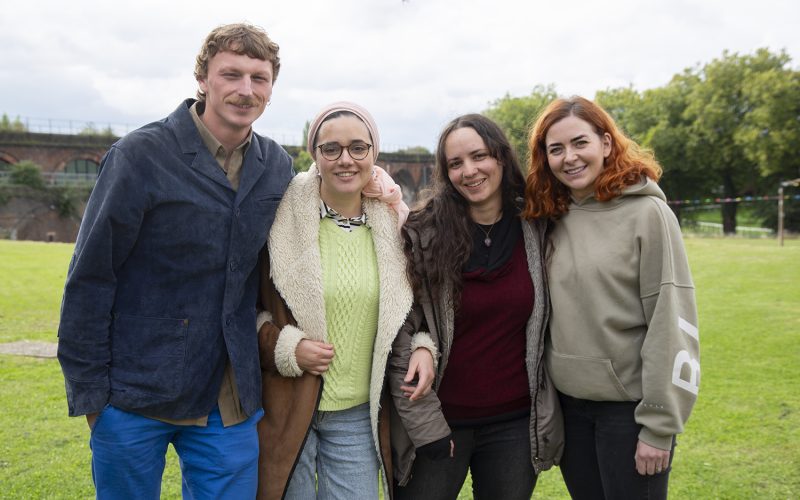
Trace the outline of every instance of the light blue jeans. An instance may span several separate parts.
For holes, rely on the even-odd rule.
[[[127,499],[159,499],[167,447],[171,443],[179,456],[183,482],[181,491],[185,499],[255,498],[257,486],[258,440],[256,425],[264,413],[261,409],[243,423],[223,428],[219,411],[216,407],[209,415],[207,427],[173,425],[107,405],[98,417],[91,432],[90,445],[92,452],[92,473],[98,499],[122,500]]]
[[[350,409],[326,412],[318,411],[314,419],[302,452],[290,481],[285,498],[289,500],[307,500],[315,498],[322,500],[357,500],[378,498],[379,463],[370,423],[369,402]]]

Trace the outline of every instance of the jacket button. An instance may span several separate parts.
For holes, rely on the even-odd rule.
[[[230,266],[229,266],[231,271],[234,272],[236,271],[237,267],[237,265],[235,261],[231,261],[233,262],[230,262]]]
[[[228,317],[225,322],[226,325],[229,326],[230,326],[232,321],[230,317]]]

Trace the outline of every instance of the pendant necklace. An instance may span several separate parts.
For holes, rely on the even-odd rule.
[[[487,248],[491,246],[493,240],[490,238],[490,234],[494,226],[502,217],[502,211],[499,216],[490,226],[488,230],[484,230],[483,225],[476,222],[475,223],[485,236],[484,244]]]

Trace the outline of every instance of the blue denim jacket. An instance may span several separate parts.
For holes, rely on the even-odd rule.
[[[289,155],[274,141],[255,134],[243,160],[239,190],[234,192],[221,168],[205,146],[188,111],[194,100],[189,99],[163,120],[142,127],[116,142],[102,160],[100,176],[87,205],[66,281],[59,328],[58,356],[65,379],[70,416],[100,411],[108,403],[129,411],[171,419],[193,418],[208,414],[216,403],[227,358],[231,361],[243,411],[250,416],[261,407],[261,383],[255,319],[258,255],[266,241],[279,202],[294,173]]]

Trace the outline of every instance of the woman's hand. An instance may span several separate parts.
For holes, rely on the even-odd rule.
[[[321,375],[328,370],[330,364],[334,356],[334,350],[333,345],[324,342],[307,339],[303,339],[298,344],[295,350],[295,355],[297,360],[297,364],[302,370],[314,375]]]
[[[662,450],[651,446],[641,441],[638,441],[635,457],[636,469],[640,475],[651,475],[658,474],[666,470],[669,465],[670,451],[666,450]]]
[[[417,348],[412,354],[409,361],[409,367],[406,375],[404,378],[405,385],[401,386],[405,396],[414,401],[425,396],[430,392],[434,379],[433,357],[430,351],[426,348]],[[416,384],[412,386],[412,381],[417,378]]]

